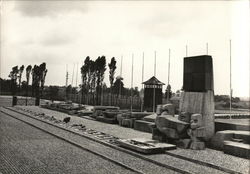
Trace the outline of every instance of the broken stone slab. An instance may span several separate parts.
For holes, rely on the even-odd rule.
[[[139,152],[146,154],[164,153],[167,149],[168,150],[176,149],[176,146],[172,144],[162,143],[160,143],[157,141],[149,139],[137,138],[133,139],[121,139],[117,141],[120,146],[133,150]]]
[[[160,131],[166,128],[175,129],[179,135],[180,134],[181,134],[185,132],[189,126],[189,123],[188,123],[178,120],[178,118],[174,117],[171,115],[161,115],[156,118],[156,122],[155,122],[157,127]]]
[[[154,123],[157,116],[156,112],[155,114],[149,115],[144,117],[143,119],[144,121],[153,122]]]
[[[137,130],[144,132],[152,133],[152,125],[156,125],[154,123],[145,121],[143,120],[135,120],[134,123],[134,129]]]

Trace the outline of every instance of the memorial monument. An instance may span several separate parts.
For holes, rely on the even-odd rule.
[[[205,148],[205,142],[210,140],[214,134],[214,98],[213,75],[213,70],[212,57],[207,55],[202,55],[204,56],[186,57],[184,59],[184,71],[183,88],[183,92],[181,95],[179,110],[179,115],[175,116],[173,112],[173,105],[169,104],[165,105],[158,105],[157,110],[157,117],[155,121],[156,125],[153,129],[153,139],[157,139],[161,141],[171,142],[175,142],[185,148],[190,148],[196,150],[201,150]]]

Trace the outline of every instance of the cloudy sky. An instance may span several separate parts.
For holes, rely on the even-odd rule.
[[[188,56],[206,54],[206,43],[208,43],[208,54],[213,56],[214,66],[215,94],[229,94],[229,40],[232,39],[232,84],[234,96],[249,96],[249,2],[245,1],[141,1],[58,1],[1,1],[1,45],[0,74],[2,78],[7,78],[11,68],[15,65],[32,65],[46,62],[48,70],[46,85],[65,85],[65,76],[67,63],[70,76],[69,82],[72,82],[72,73],[74,64],[80,67],[87,55],[96,60],[97,56],[105,55],[108,63],[113,56],[117,59],[117,67],[116,75],[120,75],[120,68],[121,56],[123,56],[123,63],[122,74],[126,87],[130,87],[132,54],[134,54],[134,86],[141,87],[142,75],[142,52],[145,56],[145,68],[144,81],[154,75],[154,54],[156,50],[156,76],[162,82],[167,83],[168,69],[168,50],[171,49],[170,83],[174,92],[182,87],[183,77],[183,58],[186,54],[186,45],[188,45]],[[108,84],[108,70],[104,81]],[[78,84],[80,81],[80,73],[78,73]],[[74,76],[74,86],[76,81]]]

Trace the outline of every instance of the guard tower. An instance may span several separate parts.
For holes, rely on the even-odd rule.
[[[144,109],[148,111],[153,111],[153,105],[154,91],[155,89],[155,109],[157,105],[162,104],[162,86],[165,85],[165,84],[161,82],[154,76],[148,80],[142,83],[144,86]]]

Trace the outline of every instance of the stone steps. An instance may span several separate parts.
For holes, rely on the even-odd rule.
[[[211,146],[216,149],[221,150],[223,150],[223,146],[224,146],[223,142],[226,141],[238,141],[242,140],[242,143],[249,144],[250,144],[250,131],[246,131],[228,130],[223,130],[225,131],[220,131],[216,132],[215,136],[212,138],[211,142]]]
[[[250,146],[249,144],[245,144],[240,142],[228,141],[224,141],[223,144],[224,144],[224,148],[223,149],[224,153],[240,157],[246,158],[250,158]]]
[[[224,152],[225,153],[236,156],[245,158],[249,158],[250,156],[250,131],[230,130],[226,130],[222,131],[218,131],[212,139],[210,145],[212,148],[220,150]]]

